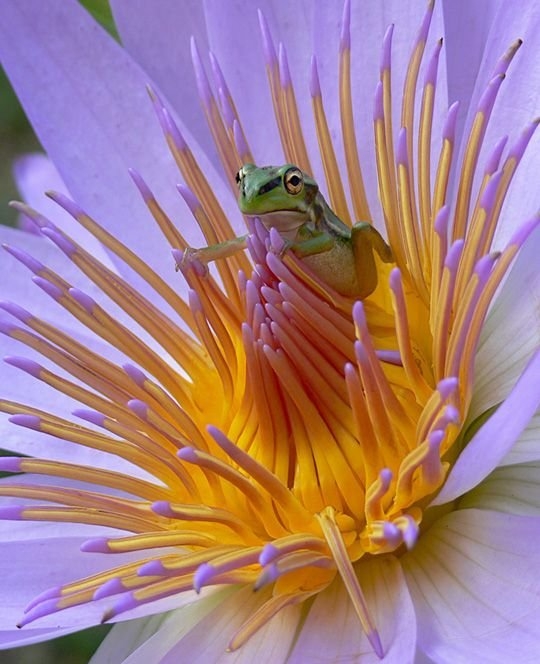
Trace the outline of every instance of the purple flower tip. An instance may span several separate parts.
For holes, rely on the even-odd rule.
[[[456,270],[462,253],[464,244],[464,240],[460,238],[453,243],[450,248],[444,261],[444,265],[453,272]]]
[[[287,88],[291,86],[291,80],[286,49],[282,43],[279,44],[278,59],[279,71],[280,79],[280,83],[283,88]]]
[[[152,560],[142,565],[137,571],[137,576],[162,576],[167,572],[160,560]]]
[[[37,260],[21,249],[6,244],[2,244],[3,248],[11,255],[17,260],[27,267],[31,271],[35,274],[39,273],[40,271],[44,269],[44,265]]]
[[[108,539],[104,537],[96,537],[98,538],[93,538],[86,541],[81,544],[80,549],[82,552],[86,552],[109,553]]]
[[[195,463],[197,462],[197,455],[196,450],[192,447],[184,447],[177,452],[177,456],[181,459],[188,462]]]
[[[141,420],[146,420],[148,413],[149,407],[146,403],[141,400],[135,399],[131,399],[133,400],[128,401],[127,405],[129,409],[137,415]]]
[[[20,472],[21,462],[22,461],[21,457],[0,457],[0,471],[5,472]]]
[[[384,487],[388,487],[390,484],[392,480],[392,472],[389,468],[384,468],[380,471],[379,476],[379,480],[380,478],[381,482]]]
[[[485,172],[487,175],[491,175],[496,172],[499,167],[501,157],[504,149],[508,140],[508,136],[503,136],[497,143],[494,148],[487,161],[486,160]]]
[[[446,235],[450,210],[450,208],[448,205],[444,205],[438,212],[436,216],[434,224],[434,228],[437,234],[442,235]]]
[[[75,409],[72,413],[74,416],[91,423],[97,426],[103,427],[104,425],[105,417],[102,413],[95,411],[87,409]]]
[[[7,301],[3,301],[5,302],[0,302],[0,308],[7,312],[22,322],[26,323],[33,317],[30,313],[15,303]]]
[[[32,601],[28,604],[24,610],[25,614],[32,610],[32,608],[36,606],[42,602],[54,598],[58,598],[61,594],[62,586],[56,586],[48,589],[32,599]]]
[[[93,597],[94,600],[98,600],[106,597],[120,593],[125,592],[126,588],[122,584],[121,579],[117,578],[113,578],[106,582],[94,592]]]
[[[402,366],[402,361],[401,356],[399,351],[389,350],[384,350],[376,350],[376,355],[380,361],[397,366]]]
[[[311,97],[321,97],[321,92],[320,83],[318,71],[317,60],[315,55],[312,55],[311,62],[310,90]]]
[[[138,600],[134,597],[133,593],[129,593],[120,598],[115,604],[111,611],[106,614],[104,621],[108,620],[115,616],[119,614],[130,610],[137,607],[139,604]]]
[[[489,117],[499,89],[505,77],[505,74],[499,74],[490,80],[490,81],[480,100],[478,107],[478,112],[482,113],[487,117]]]
[[[458,111],[459,109],[459,101],[455,101],[450,107],[448,111],[445,123],[443,129],[443,140],[447,140],[453,143],[455,136],[455,131]]]
[[[37,619],[55,612],[58,608],[58,598],[51,599],[41,602],[26,613],[22,620],[17,625],[19,628]]]
[[[498,171],[491,177],[481,197],[480,204],[481,208],[489,212],[492,208],[496,199],[497,190],[502,176],[502,171]]]
[[[177,249],[173,249],[171,252],[176,264],[178,267],[182,265],[184,255],[184,251]]]
[[[16,505],[9,506],[4,506],[0,507],[0,520],[21,520],[24,507]]]
[[[180,151],[186,150],[187,145],[177,125],[167,109],[163,107],[162,112],[163,119],[165,126],[165,130],[171,137],[174,143],[176,148]]]
[[[267,66],[273,67],[276,63],[277,59],[275,49],[266,18],[261,10],[259,8],[258,13],[259,23],[263,45],[264,54]]]
[[[374,105],[373,118],[374,122],[380,121],[384,119],[384,107],[383,86],[383,82],[379,81],[376,87],[374,99]]]
[[[430,85],[435,86],[437,79],[437,73],[440,53],[442,48],[442,39],[437,42],[437,43],[427,68],[424,80],[424,86]]]
[[[176,187],[183,199],[190,209],[193,214],[200,206],[199,201],[196,196],[193,192],[186,184],[178,183]]]
[[[47,191],[46,194],[49,198],[55,202],[68,212],[71,216],[77,219],[78,218],[85,215],[84,211],[73,201],[68,197],[62,193],[54,191]]]
[[[8,356],[3,358],[6,363],[11,365],[22,370],[36,378],[39,378],[43,367],[36,362],[27,358],[19,356]]]
[[[437,388],[442,400],[446,400],[450,395],[454,393],[457,389],[459,382],[457,377],[448,377],[443,379],[438,383]]]
[[[526,127],[522,133],[519,138],[511,148],[509,152],[509,157],[515,159],[519,161],[523,155],[527,146],[536,130],[540,121],[538,118],[537,118]]]
[[[55,229],[47,227],[43,227],[41,231],[43,235],[44,235],[53,241],[64,253],[70,257],[76,252],[76,248],[74,244],[65,236],[60,232]]]
[[[16,330],[21,329],[20,327],[11,322],[1,319],[0,320],[0,333],[5,334],[3,335],[9,336]]]
[[[408,161],[407,142],[407,130],[404,126],[399,130],[397,146],[396,155],[396,161],[398,165],[402,165],[408,168],[409,160]]]
[[[145,202],[148,202],[154,198],[150,189],[140,174],[134,168],[129,168],[128,172],[134,183],[139,191]]]
[[[96,305],[95,300],[81,290],[77,288],[70,288],[68,292],[71,296],[87,313],[92,314]]]
[[[193,584],[194,590],[198,593],[200,592],[201,588],[205,585],[212,579],[215,574],[215,568],[211,564],[207,563],[202,563],[197,569],[194,574],[193,579]]]
[[[48,295],[54,299],[58,301],[63,295],[63,291],[57,286],[48,280],[38,276],[32,277],[32,281]]]
[[[8,418],[8,421],[16,425],[35,430],[40,430],[41,426],[41,418],[37,416],[33,415],[25,414],[14,414]]]
[[[265,545],[261,552],[259,556],[259,563],[261,566],[265,566],[271,563],[279,554],[279,550],[271,543]]]
[[[195,313],[202,312],[202,305],[199,297],[197,293],[194,289],[190,289],[188,293],[188,301],[190,309]]]
[[[176,515],[173,512],[168,501],[157,501],[151,505],[152,511],[161,516],[172,518]]]
[[[390,287],[394,292],[401,291],[402,284],[401,281],[401,273],[398,267],[392,269],[389,279]]]
[[[147,379],[146,375],[137,367],[134,365],[126,363],[122,367],[126,373],[138,386],[142,387]]]
[[[380,66],[381,74],[385,71],[390,70],[391,66],[391,51],[394,28],[394,23],[388,26],[383,39],[383,44],[381,62]]]
[[[350,0],[345,0],[342,16],[342,21],[340,39],[340,51],[350,50]]]
[[[428,435],[428,441],[431,448],[438,450],[441,443],[445,436],[445,432],[441,430],[435,430]]]

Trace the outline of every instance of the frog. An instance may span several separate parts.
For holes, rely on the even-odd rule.
[[[267,230],[275,227],[283,241],[282,256],[289,250],[305,263],[318,279],[341,295],[350,298],[363,300],[375,290],[378,280],[375,251],[384,263],[394,262],[392,250],[374,226],[366,221],[359,222],[350,227],[341,220],[327,203],[316,181],[297,166],[289,163],[279,166],[258,166],[247,162],[238,171],[235,178],[238,189],[238,205],[241,212],[247,216],[258,217]],[[245,248],[248,235],[243,235],[224,242],[199,249],[189,249],[185,255],[186,261],[196,259],[204,264],[230,256]]]

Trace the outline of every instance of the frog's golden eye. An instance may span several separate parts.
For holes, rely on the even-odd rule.
[[[304,185],[304,181],[303,174],[298,168],[289,168],[285,173],[283,179],[285,188],[288,193],[295,195],[299,194],[303,189]]]

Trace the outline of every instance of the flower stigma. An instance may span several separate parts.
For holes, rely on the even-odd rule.
[[[247,218],[248,250],[215,262],[211,270],[195,258],[184,260],[188,244],[138,172],[131,171],[132,180],[172,250],[170,284],[64,194],[47,194],[153,290],[149,299],[37,211],[21,203],[14,203],[113,304],[110,310],[31,255],[12,245],[4,248],[31,271],[33,282],[75,319],[127,359],[119,366],[13,301],[0,304],[13,320],[1,322],[0,331],[41,354],[56,370],[19,355],[5,361],[80,403],[72,420],[19,403],[0,400],[0,408],[14,424],[120,458],[145,472],[138,474],[40,458],[1,457],[0,470],[46,477],[47,482],[1,484],[0,495],[22,500],[0,509],[2,519],[80,523],[115,528],[128,534],[88,539],[81,548],[90,554],[141,552],[138,559],[107,570],[45,591],[29,604],[18,626],[75,606],[111,597],[103,622],[158,599],[209,587],[250,585],[260,596],[259,608],[233,632],[227,648],[235,651],[284,607],[304,603],[340,578],[374,652],[382,658],[386,650],[356,574],[364,559],[411,550],[422,532],[426,508],[443,483],[463,443],[463,428],[471,402],[475,358],[482,326],[496,292],[520,248],[540,222],[538,215],[524,224],[499,251],[492,245],[505,197],[538,120],[531,122],[509,149],[501,140],[485,162],[479,158],[492,109],[519,42],[502,55],[480,100],[461,161],[454,152],[458,103],[449,107],[441,138],[432,131],[441,40],[424,57],[433,9],[430,2],[413,47],[403,89],[399,132],[395,133],[392,118],[392,26],[385,35],[373,115],[378,191],[386,233],[396,261],[391,266],[376,258],[378,285],[370,297],[358,302],[336,293],[295,254],[283,250],[283,237],[254,218]],[[316,58],[312,60],[309,89],[329,205],[345,223],[372,219],[356,139],[351,83],[350,2],[345,3],[339,53],[339,103],[346,172],[340,170],[325,111]],[[234,238],[232,226],[170,112],[155,91],[150,90],[151,102],[183,181],[177,188],[210,246]],[[194,41],[192,55],[201,103],[231,190],[236,194],[235,174],[244,163],[256,163],[217,58],[209,54],[215,86],[211,85]],[[284,44],[276,48],[264,15],[259,11],[261,40],[275,118],[286,162],[312,173]],[[173,286],[175,262],[189,288],[185,300]],[[458,174],[455,200],[449,195],[452,170]]]

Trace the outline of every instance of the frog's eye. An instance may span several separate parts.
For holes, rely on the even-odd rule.
[[[295,195],[299,194],[302,190],[304,185],[304,181],[303,174],[298,168],[291,168],[286,171],[283,179],[285,188],[288,193]]]
[[[240,169],[240,170],[236,172],[235,179],[235,180],[237,184],[239,186],[243,176],[243,168]]]

